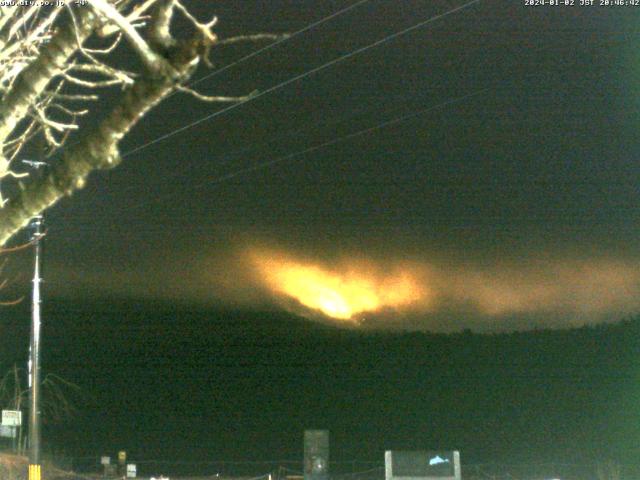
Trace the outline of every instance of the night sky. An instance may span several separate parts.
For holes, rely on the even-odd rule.
[[[94,175],[85,190],[58,204],[49,214],[48,264],[50,293],[83,297],[106,291],[119,295],[177,299],[217,304],[280,306],[288,301],[246,262],[256,248],[269,258],[276,253],[299,265],[310,265],[341,277],[354,268],[364,278],[369,270],[408,272],[425,297],[377,315],[361,314],[372,325],[448,330],[462,327],[507,329],[609,320],[637,311],[640,274],[635,243],[638,167],[633,158],[638,142],[635,130],[638,102],[637,63],[634,39],[639,8],[525,8],[521,2],[480,2],[377,46],[151,145],[140,147],[223,108],[176,94],[154,110],[123,144],[125,162],[113,171]],[[372,0],[196,85],[202,93],[235,95],[264,90],[457,6],[456,2],[411,1],[393,4]],[[200,14],[218,14],[221,37],[250,32],[293,32],[349,5],[345,2],[255,2],[206,4],[193,2]],[[265,167],[228,176],[414,113],[413,117]],[[221,46],[212,57],[218,69],[264,45]]]
[[[370,280],[372,271],[382,272],[372,288],[383,289],[399,275],[410,279],[415,295],[402,304],[392,303],[355,315],[363,325],[449,330],[467,326],[478,329],[517,329],[538,324],[563,325],[615,319],[638,310],[640,271],[635,243],[638,166],[632,157],[637,149],[638,84],[635,45],[637,7],[525,7],[522,2],[481,1],[367,50],[167,138],[155,140],[224,108],[177,94],[155,109],[122,145],[125,162],[113,171],[94,175],[85,190],[58,204],[49,214],[48,264],[50,293],[83,297],[106,291],[121,295],[252,306],[284,305],[293,292],[276,286],[249,259],[259,250],[262,259],[278,255],[291,265],[317,268],[347,284],[349,274]],[[372,0],[196,85],[202,93],[236,95],[263,91],[385,37],[460,6],[462,2],[411,1],[392,4]],[[257,32],[294,32],[350,5],[349,2],[248,2],[192,3],[200,15],[218,14],[220,37]],[[242,45],[215,49],[213,59],[218,69],[265,45]],[[289,156],[327,142],[334,143],[301,155]],[[334,141],[380,125],[387,125],[341,141]]]
[[[138,391],[132,378],[143,383],[131,403],[102,408],[108,418],[118,408],[139,412],[151,392],[163,391],[155,409],[166,414],[143,420],[147,426],[169,415],[170,406],[184,401],[193,422],[211,390],[198,390],[195,372],[216,349],[205,340],[225,333],[223,316],[253,325],[266,315],[264,337],[277,325],[296,323],[285,344],[294,344],[298,329],[311,345],[315,329],[328,335],[326,355],[346,338],[332,328],[348,326],[348,336],[391,331],[511,331],[612,322],[637,314],[640,306],[639,183],[640,59],[637,54],[640,7],[620,6],[529,7],[521,0],[478,2],[173,135],[166,135],[229,106],[208,104],[176,94],[152,111],[121,145],[125,160],[117,169],[92,175],[85,189],[47,211],[46,294],[52,316],[47,328],[105,340],[98,375],[113,376],[121,391]],[[240,95],[267,89],[465,3],[460,0],[372,0],[194,86],[205,94]],[[204,1],[187,2],[202,16],[219,15],[219,37],[258,32],[292,33],[351,4],[343,0]],[[279,400],[275,423],[256,414],[270,404],[241,405],[234,423],[221,413],[204,417],[224,430],[224,442],[234,442],[233,424],[243,433],[260,431],[247,451],[267,458],[275,448],[296,455],[292,442],[302,433],[304,410],[323,389],[307,391],[288,433],[268,449],[265,432],[284,426],[287,398],[309,385],[291,380],[314,372],[288,374],[252,369],[245,386],[270,385],[265,394]],[[51,362],[84,385],[91,384],[111,401],[118,397],[104,379],[77,365],[101,347],[84,339],[51,353]],[[212,51],[215,68],[225,67],[265,44],[224,46]],[[349,372],[345,366],[333,395],[337,400],[320,418],[336,418],[348,396]],[[381,344],[362,346],[364,364],[374,361],[376,349],[392,343],[389,373],[404,346],[375,336]],[[27,258],[16,258],[13,269],[23,271],[11,294],[29,294]],[[186,376],[180,394],[162,386],[170,364]],[[400,403],[432,381],[402,379]],[[105,427],[94,449],[129,441]],[[420,446],[419,440],[388,434],[389,445]],[[358,395],[380,385],[368,377],[357,381]],[[189,434],[195,443],[211,437],[208,428],[198,427]],[[556,396],[570,402],[553,415],[575,409],[559,381]],[[602,413],[606,405],[584,393],[583,403]],[[378,412],[374,427],[388,411],[374,401],[363,411]],[[417,399],[408,409],[414,417],[430,403]],[[584,438],[585,452],[594,452],[602,438]],[[254,354],[261,340],[237,340]],[[139,347],[126,348],[128,335],[142,335]],[[587,341],[579,364],[593,363]],[[241,398],[242,386],[232,385],[229,399]],[[152,353],[177,348],[154,364]],[[155,379],[150,385],[139,378],[145,367]],[[243,456],[217,443],[220,455]],[[559,365],[553,352],[539,365]],[[222,366],[203,372],[210,383]],[[443,399],[459,398],[449,383]],[[472,413],[469,397],[457,407]],[[176,436],[185,422],[166,427]],[[303,361],[316,366],[324,357],[319,355]],[[358,453],[371,459],[377,445]],[[130,373],[106,373],[108,364]],[[462,437],[453,435],[443,443],[454,446]],[[411,422],[403,418],[401,432],[408,434]],[[501,348],[480,346],[483,356]],[[349,423],[338,424],[346,440]],[[516,433],[503,441],[526,441]],[[182,365],[179,350],[191,351]],[[547,426],[535,437],[543,444]],[[119,62],[132,63],[123,50]],[[458,424],[460,433],[474,422]],[[529,411],[532,420],[544,407]],[[155,442],[157,453],[169,451]],[[195,79],[211,73],[202,68]]]

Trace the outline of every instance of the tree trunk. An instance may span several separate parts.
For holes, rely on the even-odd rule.
[[[31,218],[39,214],[65,196],[71,195],[74,191],[83,187],[89,174],[95,170],[114,168],[120,161],[118,143],[143,116],[148,111],[174,90],[177,85],[191,74],[197,65],[199,57],[197,51],[199,46],[198,42],[187,42],[181,47],[172,58],[169,72],[149,74],[138,79],[131,88],[125,92],[119,102],[98,127],[86,135],[76,144],[68,147],[61,161],[57,163],[40,178],[31,182],[15,196],[11,197],[0,211],[0,246],[5,245],[12,235],[27,225]]]

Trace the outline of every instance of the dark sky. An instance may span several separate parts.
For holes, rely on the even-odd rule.
[[[335,290],[361,287],[377,296],[375,306],[355,312],[352,318],[373,325],[445,329],[464,327],[505,329],[609,320],[637,311],[640,301],[640,251],[636,245],[639,167],[636,161],[639,87],[636,43],[640,7],[530,7],[522,1],[482,1],[383,43],[168,138],[142,146],[227,106],[206,104],[183,95],[172,96],[150,114],[121,145],[127,158],[115,171],[93,175],[85,189],[50,210],[47,252],[48,286],[51,295],[99,296],[103,292],[126,296],[257,306],[305,304],[285,283],[293,270],[309,277],[309,267]],[[460,1],[370,1],[196,85],[202,93],[232,95],[264,90],[395,33],[464,4]],[[202,17],[218,14],[220,37],[257,32],[294,32],[349,5],[347,1],[189,2]],[[415,113],[411,118],[230,178],[224,176]],[[251,44],[214,49],[213,60],[218,69],[264,45]],[[394,292],[403,281],[412,294],[384,300],[382,292]],[[281,262],[264,266],[265,258]]]
[[[638,322],[582,330],[491,335],[396,335],[369,331],[367,327],[448,331],[466,328],[489,331],[614,321],[638,312],[640,305],[640,252],[638,238],[640,81],[637,47],[640,7],[619,6],[529,7],[519,0],[483,1],[333,65],[161,141],[153,141],[224,108],[176,94],[150,113],[121,146],[126,159],[117,169],[92,175],[85,189],[47,212],[43,351],[45,368],[75,381],[93,396],[73,425],[45,431],[47,445],[91,456],[126,448],[139,459],[300,459],[303,428],[330,428],[338,459],[380,459],[384,448],[462,448],[465,461],[591,462],[610,457],[630,462],[637,457]],[[197,85],[206,94],[240,95],[269,88],[464,3],[460,0],[373,0]],[[203,17],[218,14],[220,37],[257,32],[294,32],[351,4],[345,1],[192,1],[188,3]],[[28,301],[5,314],[0,337],[20,339],[0,350],[2,366],[26,356]],[[410,115],[407,119],[232,177],[225,176]],[[30,252],[11,258],[14,271],[23,270],[11,293],[29,294]],[[215,67],[227,66],[260,46],[241,45],[215,49]],[[324,321],[333,316],[330,326],[301,320],[283,310]],[[119,61],[130,66],[126,51]]]

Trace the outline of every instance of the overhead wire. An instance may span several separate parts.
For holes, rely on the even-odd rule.
[[[216,76],[223,72],[232,68],[237,65],[242,63],[284,43],[335,18],[369,1],[370,0],[360,0],[338,11],[310,24],[266,46],[256,50],[225,66],[189,83],[189,87],[195,85],[205,80]],[[178,93],[175,90],[172,94]]]
[[[290,138],[309,133],[308,131],[312,128],[316,131],[321,128],[338,125],[366,113],[385,113],[391,110],[398,110],[398,108],[384,108],[373,111],[370,104],[367,104],[351,110],[345,115],[336,116],[328,120],[324,111],[316,117],[313,114],[309,125],[304,126],[275,135],[270,136],[267,140],[243,146],[224,153],[217,156],[216,160],[215,167],[219,168],[229,163],[241,155],[258,150],[264,151],[264,147],[271,146],[281,140]],[[162,177],[165,181],[179,177],[180,172],[174,172]],[[134,185],[122,190],[126,193],[134,190],[138,190],[140,186]]]
[[[240,168],[221,176],[190,184],[190,189],[197,189],[206,186],[218,184],[246,173],[257,171],[336,144],[403,122],[443,107],[458,103],[487,91],[487,87],[467,94],[446,100],[434,105],[407,113],[379,123],[373,126],[361,129],[339,137],[269,160],[257,163],[248,167]],[[148,205],[177,195],[177,193],[171,193],[153,199],[147,202],[134,204],[128,210],[135,210]],[[431,18],[401,31],[405,32],[410,31],[433,20],[462,9],[463,5]],[[362,51],[380,43],[386,39],[381,39],[367,46],[349,53],[339,58],[353,56],[354,52]],[[128,153],[133,153],[155,142],[151,141]],[[313,70],[337,63],[335,59]],[[399,36],[400,32],[384,37],[393,38]],[[469,6],[481,0],[475,0],[464,5]],[[291,83],[291,79],[281,84]],[[196,122],[205,121],[201,119]],[[181,129],[190,128],[186,126]]]
[[[127,156],[205,121],[220,115],[247,102],[270,93],[292,83],[384,43],[480,2],[482,0],[473,0],[463,4],[384,37],[363,47],[359,48],[303,73],[278,84],[243,102],[213,113],[155,139],[127,152],[122,156]],[[190,186],[197,188],[212,184],[220,183],[243,174],[262,169],[345,141],[410,119],[442,107],[457,103],[486,91],[488,89],[481,89],[471,93],[442,102],[432,106],[404,114],[374,125],[292,153],[236,170],[216,178],[206,180]],[[306,31],[316,25],[336,16],[362,3],[358,2],[350,6],[296,32]],[[158,197],[150,201],[155,203],[162,199],[177,195],[172,193]],[[137,209],[150,202],[131,204],[129,209]]]
[[[363,129],[279,157],[275,159],[259,162],[248,167],[243,167],[213,179],[208,179],[195,184],[190,184],[190,188],[201,188],[205,186],[220,183],[247,173],[263,169],[330,146],[337,144],[373,131],[379,130],[410,119],[448,105],[455,104],[484,92],[487,88],[477,90],[471,93],[447,100],[434,105],[404,114]],[[406,28],[344,55],[268,89],[259,95],[265,95],[275,90],[346,59],[352,57],[369,49],[421,27],[479,2],[481,0],[474,0],[432,17]],[[227,108],[221,111],[216,112],[144,144],[122,155],[130,155],[150,145],[213,117],[221,114],[231,109]],[[174,197],[178,193],[171,193],[154,198],[149,202],[131,204],[126,210],[134,210],[152,203],[156,203],[162,199]],[[333,14],[334,17],[345,10]],[[358,4],[353,4],[353,8]],[[240,106],[237,104],[232,107]]]
[[[208,179],[200,182],[190,183],[189,188],[192,190],[220,183],[236,177],[243,174],[260,170],[281,163],[288,161],[301,156],[366,134],[378,130],[395,125],[443,107],[452,105],[463,101],[487,91],[487,87],[467,94],[447,100],[431,106],[415,111],[410,112],[379,123],[373,126],[361,129],[356,131],[303,149],[298,151],[281,156],[277,158],[260,162],[250,166],[238,169],[213,179]],[[129,207],[129,210],[134,210],[163,199],[171,198],[179,193],[173,192],[168,194],[160,196],[148,202],[133,204]]]
[[[309,24],[283,37],[276,41],[254,51],[202,77],[187,83],[186,86],[193,86],[198,84],[207,79],[212,78],[226,71],[284,43],[304,33],[322,25],[337,17],[354,9],[371,0],[360,0],[348,6],[331,14]],[[169,98],[178,93],[178,91],[174,91],[166,97]]]
[[[276,44],[280,44],[296,35],[327,21],[331,18],[333,18],[338,15],[355,7],[364,2],[357,2],[348,7],[331,15],[311,24],[304,28],[299,30],[290,36],[282,39],[274,44],[271,44],[266,47],[258,50],[247,56],[247,58],[257,55],[262,52],[269,49],[269,48],[273,48]],[[257,164],[241,170],[243,170],[243,172],[233,171],[223,177],[231,176],[230,179],[243,173],[245,169],[247,172],[257,170],[261,168],[265,168],[267,165],[261,166]],[[195,82],[199,82],[207,77],[214,76],[222,72],[221,71],[226,69],[226,67],[211,73],[211,75],[199,79]],[[343,138],[337,139],[335,143],[348,139],[350,137],[356,135],[361,132],[356,132],[348,135]],[[266,163],[272,162],[279,163],[285,161],[284,157],[265,162]],[[299,151],[289,155],[289,156],[294,157],[308,152]],[[311,151],[316,150],[323,147],[320,145],[317,145],[309,148]],[[213,179],[212,183],[218,183],[224,180],[217,178]],[[246,59],[244,58],[228,66],[230,68],[234,65]],[[465,6],[464,4],[459,8],[464,8]],[[419,115],[421,113],[417,112],[415,113]],[[377,127],[369,127],[374,129]],[[205,184],[208,182],[203,182],[201,183]],[[474,1],[469,3],[475,3]],[[449,12],[445,12],[446,15]],[[392,118],[391,122],[394,120]]]
[[[458,12],[480,2],[482,0],[472,0],[470,1],[417,23],[411,26],[386,36],[378,40],[333,59],[319,66],[288,79],[250,97],[200,118],[181,127],[177,128],[126,152],[121,156],[124,158],[196,126],[206,121],[213,119],[258,99],[298,81],[378,46],[448,16]]]

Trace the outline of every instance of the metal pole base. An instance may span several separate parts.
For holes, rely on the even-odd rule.
[[[28,480],[41,480],[41,465],[37,464],[30,464],[28,468]]]

